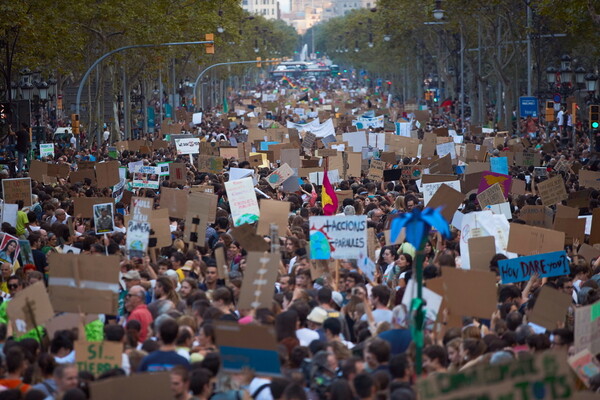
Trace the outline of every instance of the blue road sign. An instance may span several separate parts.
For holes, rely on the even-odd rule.
[[[519,109],[521,118],[525,118],[530,116],[533,118],[538,118],[538,99],[535,97],[526,97],[524,96],[519,98]]]

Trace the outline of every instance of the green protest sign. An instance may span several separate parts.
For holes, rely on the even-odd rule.
[[[566,359],[566,355],[558,352],[547,351],[536,356],[524,357],[511,363],[492,365],[486,363],[454,374],[446,373],[435,374],[416,382],[420,400],[454,400],[471,398],[481,400],[524,399],[570,399],[574,392],[572,380]]]

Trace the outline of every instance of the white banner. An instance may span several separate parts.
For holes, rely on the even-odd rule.
[[[174,139],[176,147],[177,153],[179,155],[186,154],[199,154],[200,142],[200,138],[182,138],[180,139]]]
[[[359,259],[367,253],[367,216],[344,216],[317,216],[309,218],[310,232],[310,253],[311,259],[329,260],[330,258],[337,259]]]

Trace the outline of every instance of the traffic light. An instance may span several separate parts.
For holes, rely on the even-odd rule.
[[[0,102],[0,126],[4,126],[10,123],[10,103],[6,102],[2,102],[1,104]]]
[[[590,105],[589,112],[590,129],[599,129],[600,127],[600,105]]]
[[[257,67],[260,68],[262,67],[262,59],[261,57],[257,57],[256,62],[257,60]]]
[[[214,38],[214,34],[210,33],[211,34],[205,34],[205,41],[213,41],[213,43],[207,43],[205,44],[205,48],[206,54],[213,54],[215,53]]]
[[[79,114],[71,114],[71,121],[72,131],[74,135],[79,135],[80,133],[80,129]]]
[[[553,122],[554,120],[554,102],[550,101],[546,101],[545,116],[546,122]]]

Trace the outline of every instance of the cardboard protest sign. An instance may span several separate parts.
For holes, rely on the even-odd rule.
[[[74,343],[75,355],[76,357],[75,362],[79,371],[88,371],[96,376],[115,368],[120,368],[122,364],[123,345],[119,342],[112,342],[108,341],[100,342],[90,342],[79,340]]]
[[[47,332],[49,338],[52,339],[57,331],[62,330],[71,330],[80,327],[82,323],[86,325],[98,319],[98,314],[85,314],[82,321],[82,315],[77,313],[62,313],[55,316],[49,320],[45,324],[45,328]]]
[[[514,153],[515,164],[518,166],[525,167],[533,166],[539,168],[541,161],[541,156],[539,152],[531,153],[533,152],[526,152],[518,151]]]
[[[55,315],[47,292],[43,282],[39,281],[17,293],[15,297],[9,302],[6,310],[10,321],[13,327],[13,331],[16,337],[19,337],[38,326],[43,325]]]
[[[196,191],[192,190],[191,192],[195,194],[193,197],[188,198],[188,203],[194,201],[198,201],[202,202],[207,209],[205,212],[207,218],[207,222],[211,223],[215,222],[217,207],[218,200],[218,196],[212,193],[205,190],[201,191]]]
[[[269,185],[274,189],[281,185],[289,178],[295,174],[291,167],[287,164],[283,164],[269,175],[268,175],[266,179]]]
[[[590,194],[590,189],[584,189],[578,191],[569,193],[569,197],[567,201],[567,206],[577,208],[584,208],[589,206]]]
[[[377,160],[371,160],[369,169],[367,175],[368,179],[378,180],[382,180],[383,178],[383,173],[385,168],[385,164],[387,164],[383,161]]]
[[[168,174],[170,182],[174,182],[178,184],[186,184],[186,175],[187,169],[184,163],[168,163]]]
[[[250,224],[244,224],[234,228],[230,231],[235,240],[237,240],[244,249],[248,251],[263,252],[269,250],[269,245],[262,236],[257,234],[254,226]]]
[[[531,322],[546,328],[548,330],[553,330],[557,328],[559,323],[564,323],[567,316],[568,307],[572,305],[572,299],[571,295],[545,285],[541,289],[538,295],[533,309],[529,316],[528,320]]]
[[[222,173],[223,169],[223,165],[224,159],[218,156],[209,156],[200,154],[198,157],[198,170],[202,172],[206,172],[214,174]]]
[[[161,188],[160,200],[160,204],[161,208],[168,209],[169,216],[173,218],[185,218],[188,206],[188,191],[165,187]]]
[[[572,244],[574,239],[578,239],[580,243],[584,243],[585,234],[586,220],[578,218],[560,218],[556,217],[554,223],[554,230],[566,233],[565,234],[565,244],[569,245]]]
[[[217,340],[217,344],[222,361],[223,370],[227,372],[239,372],[245,367],[250,367],[259,375],[277,376],[281,374],[281,370],[274,328],[269,326],[253,325],[242,325],[223,322],[219,322],[215,324],[215,331]],[[246,338],[254,338],[250,341]]]
[[[129,376],[123,376],[95,381],[90,383],[90,390],[91,398],[95,400],[113,400],[127,396],[128,398],[135,397],[142,399],[169,399],[173,398],[173,393],[170,387],[170,376],[169,372],[160,372],[158,373],[147,373],[133,374]]]
[[[367,218],[365,214],[361,216],[317,216],[309,218],[310,232],[310,249],[311,259],[319,260],[340,259],[359,259],[361,255],[367,254]]]
[[[553,211],[549,207],[540,205],[541,206],[533,205],[525,205],[520,211],[519,218],[525,221],[527,225],[549,229],[552,229]]]
[[[133,220],[129,220],[128,225],[126,239],[126,246],[129,258],[143,258],[147,251],[150,235],[151,227],[149,222],[141,222]]]
[[[48,175],[48,164],[39,160],[32,160],[30,164],[29,173],[29,177],[38,182],[43,181],[43,177]]]
[[[151,233],[148,246],[151,248],[158,247],[160,248],[172,245],[172,237],[170,227],[170,221],[168,215],[168,210],[164,209],[165,210],[152,210],[150,218],[151,229]]]
[[[433,162],[429,166],[429,174],[445,174],[452,175],[453,173],[452,160],[450,155],[446,155]]]
[[[580,187],[583,187],[596,189],[600,189],[600,171],[592,171],[581,169],[579,171],[579,181]]]
[[[455,180],[453,181],[442,182],[430,183],[424,183],[422,186],[422,190],[423,196],[424,206],[427,207],[430,201],[441,186],[445,185],[449,186],[460,193],[461,185],[460,180]]]
[[[600,208],[597,208],[593,210],[592,217],[592,224],[590,233],[589,242],[592,245],[598,243],[600,243]]]
[[[118,303],[119,282],[120,260],[118,256],[102,256],[101,263],[96,255],[77,255],[52,253],[49,257],[49,269],[50,273],[48,287],[51,302],[55,312],[100,313],[113,315],[117,313]]]
[[[10,204],[18,204],[19,200],[23,200],[23,206],[27,207],[32,205],[32,198],[31,178],[16,178],[14,179],[2,179],[2,189],[4,202]]]
[[[494,184],[498,182],[501,186],[505,197],[510,193],[512,179],[509,175],[500,174],[489,171],[482,172],[482,174],[477,193],[480,193]]]
[[[68,164],[47,164],[47,175],[50,176],[60,178],[66,178],[69,174],[70,169],[70,165]]]
[[[464,200],[465,196],[460,191],[456,190],[451,186],[443,183],[437,190],[428,202],[428,207],[435,208],[442,207],[441,213],[448,222],[451,222],[454,214]]]
[[[504,399],[521,399],[530,398],[527,393],[541,393],[537,398],[556,399],[569,397],[574,391],[572,378],[563,353],[547,351],[532,356],[520,357],[512,362],[492,365],[488,363],[475,365],[471,368],[454,373],[432,374],[425,378],[418,379],[416,389],[421,400],[491,399],[497,400]],[[555,388],[560,381],[560,392]]]
[[[579,352],[588,349],[592,354],[596,354],[600,353],[600,335],[597,334],[600,332],[600,300],[591,305],[575,308],[575,314],[574,343],[575,351]]]
[[[174,139],[176,150],[178,155],[196,154],[200,153],[200,138],[180,138],[178,139]]]
[[[114,203],[108,203],[96,204],[93,206],[94,222],[94,227],[96,234],[103,234],[112,233],[114,230]]]
[[[262,235],[269,235],[270,231],[270,225],[273,224],[277,225],[279,230],[279,236],[285,236],[286,229],[288,225],[288,220],[290,213],[290,209],[291,203],[285,201],[281,201],[268,199],[260,199],[260,217],[257,228],[257,234]]]
[[[148,222],[152,214],[154,200],[150,198],[140,197],[132,197],[130,207],[131,219],[140,222]]]
[[[474,270],[478,270],[489,271],[490,263],[493,257],[497,254],[496,249],[495,240],[493,236],[483,236],[481,237],[475,237],[469,238],[468,243],[469,252],[470,268]]]
[[[564,250],[565,237],[564,232],[560,232],[553,230],[512,223],[510,226],[510,231],[507,250],[511,252],[523,255],[534,255]]]
[[[99,188],[107,188],[115,185],[119,183],[120,179],[119,175],[119,171],[120,163],[117,161],[111,161],[107,162],[103,162],[96,164],[96,174],[97,184]]]
[[[578,251],[578,255],[582,257],[587,261],[588,261],[590,264],[593,259],[600,257],[600,250],[593,246],[591,246],[585,243],[582,243],[579,248]]]
[[[499,183],[496,183],[488,188],[477,194],[477,199],[479,203],[482,210],[491,205],[500,204],[505,202],[505,197],[501,187]]]
[[[76,197],[73,199],[74,205],[74,210],[75,216],[79,216],[79,215],[83,218],[94,218],[94,213],[93,209],[94,205],[110,203],[114,206],[114,199],[107,197],[98,198],[94,197]]]
[[[494,311],[497,307],[496,286],[496,277],[493,272],[477,270],[465,270],[454,268],[442,267],[442,277],[445,283],[445,297],[451,312],[464,316],[484,318],[488,318]],[[469,288],[468,293],[465,293],[465,288]],[[472,300],[477,298],[477,302]]]
[[[569,357],[567,361],[569,365],[585,385],[586,387],[590,388],[590,378],[600,373],[600,364],[589,350],[586,349],[581,351],[574,355]]]
[[[471,212],[467,214],[456,213],[454,218],[452,224],[456,226],[460,226],[461,233],[460,240],[461,264],[461,268],[466,269],[470,269],[469,247],[468,246],[469,239],[474,237],[491,236],[495,237],[496,252],[511,256],[507,251],[507,247],[508,239],[507,234],[510,230],[510,225],[504,215],[496,215],[488,210],[477,212]],[[455,222],[456,216],[460,216],[461,219]]]
[[[537,184],[538,191],[544,205],[550,206],[560,202],[567,199],[568,197],[565,187],[564,181],[562,176],[558,175],[554,177],[546,180]]]
[[[226,182],[225,185],[227,195],[231,209],[231,213],[234,224],[235,227],[246,223],[252,223],[258,221],[260,214],[258,204],[253,185],[252,178],[248,177],[242,179]]]
[[[277,278],[277,274],[280,258],[278,254],[271,254],[267,253],[250,251],[248,252],[247,265],[241,289],[238,308],[241,309],[255,309],[265,307],[270,307],[275,289],[274,285]]]
[[[206,237],[206,228],[208,224],[209,200],[203,193],[189,193],[187,208],[185,219],[184,240],[189,243],[193,243],[199,246],[204,246]]]
[[[533,274],[537,274],[541,277],[551,277],[555,276],[568,275],[570,272],[569,262],[564,250],[554,252],[534,255],[503,260],[499,260],[498,264],[503,283],[512,283],[525,281],[529,280]]]
[[[92,186],[97,186],[96,171],[92,168],[90,169],[82,169],[75,171],[70,172],[69,177],[69,181],[72,183],[85,183],[86,179],[90,181]]]
[[[518,179],[513,179],[510,193],[513,195],[525,195],[526,193],[526,182],[522,180]]]

